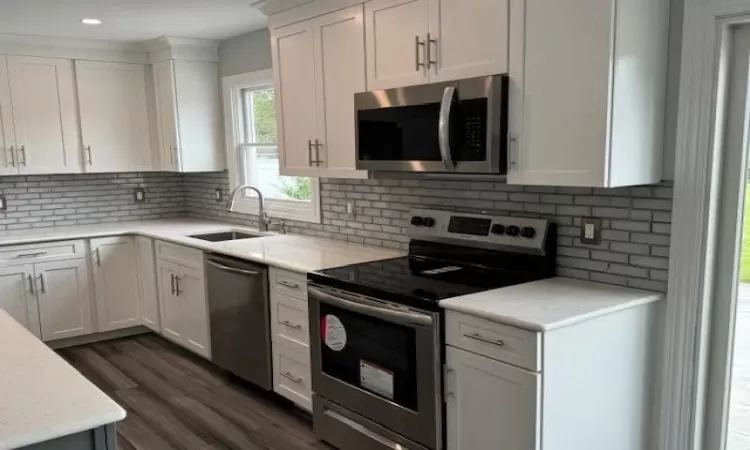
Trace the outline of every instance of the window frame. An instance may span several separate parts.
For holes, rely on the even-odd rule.
[[[245,178],[244,163],[241,159],[240,147],[247,145],[243,141],[243,137],[245,125],[243,114],[243,91],[250,89],[275,88],[272,69],[268,69],[231,76],[222,77],[222,91],[225,129],[226,157],[230,191],[242,184]],[[320,179],[311,177],[311,199],[309,203],[269,198],[265,199],[265,210],[271,218],[294,220],[315,223],[321,223]],[[235,204],[235,212],[258,216],[258,198],[241,196]],[[277,149],[281,152],[280,138],[276,140]],[[279,119],[277,106],[277,130]],[[279,153],[279,162],[284,158]]]

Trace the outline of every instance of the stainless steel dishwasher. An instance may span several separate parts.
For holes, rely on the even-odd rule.
[[[220,367],[243,379],[268,390],[272,389],[272,367],[268,275],[268,267],[220,255],[208,254],[205,259],[210,320],[212,361]]]

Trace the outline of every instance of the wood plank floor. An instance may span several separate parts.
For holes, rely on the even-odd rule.
[[[287,450],[332,449],[315,438],[309,416],[280,397],[236,380],[206,361],[153,334],[127,338],[60,350],[60,354],[90,380],[127,410],[128,416],[118,427],[118,450],[155,450],[254,449]]]

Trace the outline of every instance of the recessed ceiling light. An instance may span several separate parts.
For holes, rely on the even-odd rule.
[[[94,18],[83,18],[79,21],[82,23],[88,25],[99,25],[103,22],[101,20]]]

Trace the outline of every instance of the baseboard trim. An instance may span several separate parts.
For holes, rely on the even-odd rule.
[[[51,341],[46,343],[49,347],[56,350],[69,347],[89,344],[97,342],[133,336],[152,332],[153,331],[144,326],[138,326],[130,328],[101,333],[97,333],[70,338]]]

